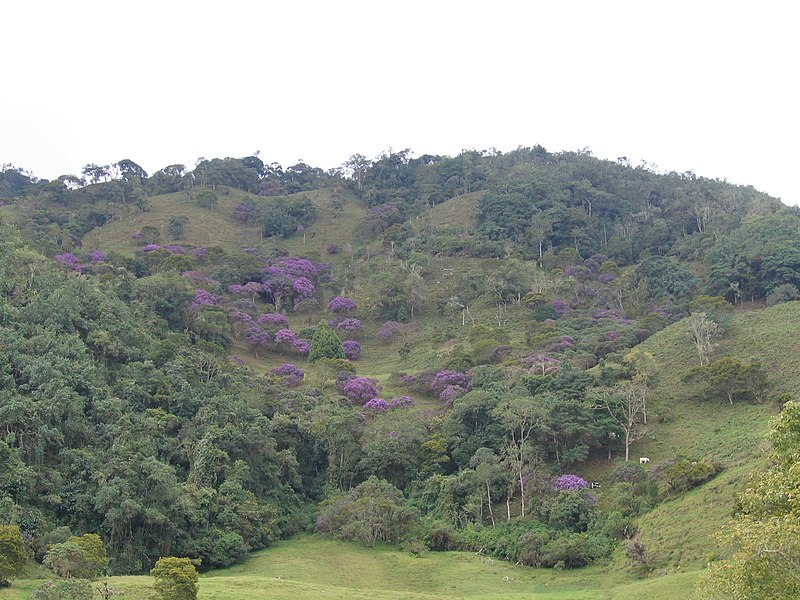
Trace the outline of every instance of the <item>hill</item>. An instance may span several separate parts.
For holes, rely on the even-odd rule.
[[[381,582],[385,593],[428,597],[464,594],[484,598],[493,584],[476,576],[468,554],[428,553],[417,561],[388,548],[371,551],[316,537],[295,539],[221,572],[280,540],[312,528],[332,538],[465,551],[555,571],[522,571],[497,563],[506,577],[529,580],[544,597],[605,597],[589,579],[620,596],[687,588],[695,578],[672,573],[703,568],[714,547],[708,536],[729,518],[736,492],[763,463],[764,435],[779,403],[798,388],[793,331],[799,324],[800,216],[755,190],[685,174],[662,175],[578,153],[551,154],[538,147],[504,155],[468,153],[453,158],[390,153],[372,161],[350,161],[345,172],[324,173],[302,164],[284,170],[254,158],[206,160],[192,171],[175,164],[149,176],[124,161],[104,175],[96,165],[80,177],[14,186],[0,240],[0,360],[7,376],[0,380],[0,442],[13,460],[0,477],[0,504],[41,560],[49,546],[84,530],[102,533],[116,574],[145,572],[159,555],[178,554],[202,558],[209,591],[225,578],[244,589],[264,584],[262,557],[285,560],[294,593],[361,595]],[[686,323],[702,314],[724,329],[710,358],[732,357],[773,384],[765,398],[742,383],[734,403],[712,398],[700,380],[685,379],[699,362]],[[347,582],[310,559],[334,549],[346,560]],[[308,353],[321,339],[333,340],[327,358],[313,363]],[[647,561],[625,555],[633,543],[645,544]],[[353,575],[357,563],[372,564],[369,577]],[[389,512],[358,513],[365,506],[393,507]],[[414,570],[427,561],[429,578]],[[636,581],[644,571],[660,578]]]

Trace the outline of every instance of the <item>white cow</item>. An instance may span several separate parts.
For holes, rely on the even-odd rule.
[[[639,460],[640,464],[645,464],[650,462],[650,459],[646,457],[639,457],[641,458]]]

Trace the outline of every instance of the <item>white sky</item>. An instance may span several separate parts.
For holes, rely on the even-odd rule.
[[[260,149],[262,160],[288,166],[300,160],[325,169],[337,166],[356,152],[375,158],[382,150],[411,148],[415,154],[458,154],[463,148],[510,150],[539,143],[551,151],[589,148],[600,158],[628,157],[635,165],[644,160],[662,170],[688,171],[752,186],[800,205],[800,185],[795,148],[800,138],[798,84],[799,34],[794,3],[779,1],[522,1],[330,2],[204,1],[29,1],[5,2],[0,10],[0,163],[11,162],[46,178],[79,171],[88,162],[103,164],[129,157],[150,172],[176,162],[192,167],[198,157],[247,156]]]

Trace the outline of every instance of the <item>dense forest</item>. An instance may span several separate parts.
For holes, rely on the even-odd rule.
[[[412,551],[470,549],[535,567],[576,568],[608,556],[621,545],[636,567],[647,568],[646,549],[637,536],[636,518],[714,477],[726,466],[697,456],[672,455],[652,466],[640,464],[632,449],[664,411],[651,391],[660,366],[638,345],[669,325],[682,322],[698,363],[684,378],[700,398],[731,404],[788,401],[757,356],[745,361],[715,352],[716,342],[729,332],[732,313],[800,299],[800,214],[765,193],[688,173],[657,174],[646,165],[596,159],[589,151],[552,153],[538,146],[506,153],[466,151],[455,157],[388,152],[373,160],[356,154],[337,170],[267,164],[257,157],[200,160],[193,169],[173,164],[150,175],[128,159],[47,181],[6,164],[0,178],[0,524],[16,525],[38,561],[75,536],[98,533],[108,553],[112,573],[140,573],[168,555],[201,559],[201,569],[228,566],[276,540],[305,530],[367,544],[398,543]]]

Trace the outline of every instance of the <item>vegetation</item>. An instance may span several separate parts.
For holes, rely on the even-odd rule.
[[[427,561],[428,551],[468,551],[533,567],[592,570],[598,562],[625,578],[647,576],[685,565],[698,569],[709,551],[708,533],[726,521],[736,487],[754,463],[769,414],[794,393],[792,324],[800,320],[796,303],[800,266],[799,214],[751,188],[594,158],[586,152],[552,154],[537,146],[504,154],[467,151],[454,158],[391,151],[371,161],[358,154],[331,173],[301,163],[286,169],[254,157],[201,160],[192,171],[175,164],[149,175],[129,159],[47,182],[13,168],[0,178],[0,368],[0,519],[19,531],[24,549],[59,578],[35,593],[60,595],[67,579],[153,572],[164,587],[173,575],[237,565],[253,552],[305,530],[375,548],[392,543]],[[712,496],[714,510],[700,508]]]

